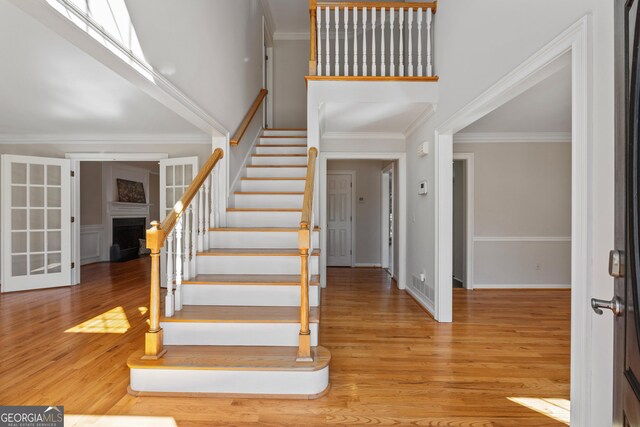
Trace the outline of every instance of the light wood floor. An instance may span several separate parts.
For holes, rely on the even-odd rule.
[[[83,267],[83,284],[78,287],[0,295],[0,405],[64,405],[66,414],[85,414],[141,416],[129,425],[142,425],[148,416],[170,416],[180,426],[233,425],[284,425],[357,424],[443,426],[551,426],[563,424],[507,398],[569,398],[570,296],[569,291],[454,291],[454,324],[437,324],[405,293],[392,286],[385,272],[378,269],[329,269],[327,289],[322,294],[320,342],[332,352],[331,371],[332,390],[326,397],[312,401],[201,398],[133,397],[126,393],[128,383],[127,356],[142,347],[148,297],[148,260],[137,260],[124,264],[99,264]],[[74,333],[65,331],[96,316],[121,306],[130,325],[126,333]],[[113,425],[122,425],[120,418],[112,418]]]

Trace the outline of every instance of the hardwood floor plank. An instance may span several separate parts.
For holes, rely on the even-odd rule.
[[[147,317],[149,270],[147,258],[120,264],[96,264],[83,267],[81,286],[0,295],[0,379],[0,405],[64,405],[67,414],[147,416],[172,416],[179,426],[256,426],[358,424],[436,426],[540,427],[561,426],[565,424],[507,399],[517,397],[569,399],[570,314],[570,292],[565,290],[454,290],[454,324],[437,324],[403,291],[397,290],[383,269],[329,269],[327,288],[322,291],[319,343],[331,352],[331,389],[326,396],[313,401],[228,398],[136,397],[126,394],[130,376],[126,364],[130,355],[142,349]],[[64,331],[120,306],[130,326],[125,333],[73,333]],[[547,310],[538,310],[543,302]]]

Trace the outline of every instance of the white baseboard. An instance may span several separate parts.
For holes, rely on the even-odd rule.
[[[473,287],[475,289],[570,289],[572,285],[568,284],[474,284]]]
[[[355,262],[354,267],[361,268],[380,268],[382,267],[381,263],[356,263]]]
[[[414,299],[420,305],[425,309],[435,318],[435,311],[433,303],[429,302],[425,297],[417,292],[408,285],[405,289],[407,293],[409,293]]]

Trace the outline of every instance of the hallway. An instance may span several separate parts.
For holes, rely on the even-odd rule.
[[[313,401],[215,398],[133,397],[125,392],[129,378],[125,359],[142,344],[148,300],[148,258],[121,264],[96,264],[83,267],[83,284],[78,287],[0,295],[0,331],[4,344],[0,350],[0,373],[4,386],[0,391],[0,404],[64,404],[66,414],[131,415],[130,425],[141,425],[151,417],[168,417],[169,424],[153,419],[154,425],[172,425],[172,417],[179,426],[232,425],[299,425],[342,424],[500,426],[550,426],[563,424],[517,402],[520,397],[549,406],[543,399],[569,399],[569,291],[454,291],[454,324],[437,324],[403,291],[397,290],[382,269],[328,269],[328,287],[322,293],[320,341],[331,351],[331,389],[327,396]],[[87,323],[83,322],[106,313],[109,318]],[[125,425],[122,418],[114,419],[112,425]]]

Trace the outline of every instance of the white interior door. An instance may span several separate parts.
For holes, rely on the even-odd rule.
[[[159,163],[160,181],[160,213],[162,217],[156,220],[162,221],[180,199],[197,174],[198,170],[198,157],[195,156],[191,157],[162,159]],[[161,256],[161,261],[162,265],[161,272],[161,282],[163,286],[166,284],[166,270],[164,267],[165,258],[163,249]]]
[[[327,227],[328,229],[327,240],[328,251],[327,256],[327,266],[352,266],[352,174],[327,174]]]
[[[1,221],[2,229],[2,292],[8,292],[64,286],[72,284],[71,268],[71,193],[70,160],[10,155],[2,155],[2,217]]]

